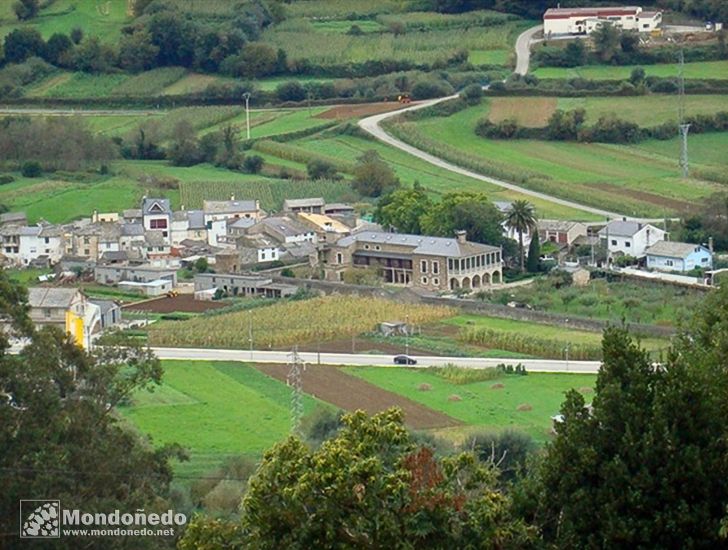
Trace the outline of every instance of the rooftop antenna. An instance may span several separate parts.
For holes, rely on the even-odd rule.
[[[684,67],[684,52],[682,47],[679,53],[679,75],[678,80],[679,102],[679,129],[681,140],[681,150],[679,163],[682,170],[682,177],[686,179],[689,175],[688,135],[691,124],[686,122],[685,107],[685,90]]]
[[[298,352],[297,344],[289,355],[289,372],[287,376],[287,384],[292,388],[291,403],[291,418],[292,432],[300,435],[301,425],[301,421],[303,414],[303,398],[302,375],[306,365],[301,358]]]

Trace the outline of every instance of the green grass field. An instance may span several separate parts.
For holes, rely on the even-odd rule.
[[[552,424],[550,417],[558,413],[566,391],[573,389],[594,388],[596,375],[568,374],[529,374],[525,376],[504,376],[498,379],[466,384],[455,384],[426,369],[351,367],[344,370],[349,373],[387,390],[400,394],[429,407],[447,414],[465,423],[469,427],[447,430],[454,435],[477,428],[498,430],[508,428],[524,431],[539,441],[547,441]],[[518,411],[517,406],[527,404],[533,408],[529,411]],[[429,384],[432,390],[422,391],[418,389],[421,384]],[[452,401],[448,398],[454,395],[460,396],[461,401]],[[500,390],[490,388],[496,383],[504,385]],[[585,397],[588,402],[590,393],[585,391]]]
[[[379,142],[355,136],[342,135],[323,139],[315,137],[293,142],[298,146],[316,153],[330,156],[334,159],[343,159],[353,162],[366,151],[370,149],[376,150],[393,168],[402,182],[409,185],[417,181],[436,197],[446,192],[462,190],[485,193],[494,200],[516,200],[523,197],[535,205],[540,216],[561,219],[595,220],[594,216],[584,212],[522,195],[516,192],[503,190],[490,184],[459,175],[432,165],[409,154],[389,147]]]
[[[682,320],[686,319],[705,295],[702,291],[692,290],[666,285],[656,285],[648,283],[624,282],[607,282],[604,278],[590,281],[588,286],[579,288],[571,286],[556,289],[545,281],[539,281],[531,285],[493,293],[489,299],[494,302],[505,303],[512,300],[531,305],[534,309],[584,317],[609,320],[618,324],[623,319],[630,322],[668,326],[676,326]]]
[[[243,454],[257,456],[277,442],[286,437],[290,430],[290,389],[285,385],[242,363],[191,361],[164,361],[164,384],[153,393],[140,392],[135,395],[131,405],[120,408],[121,414],[142,433],[151,436],[153,444],[179,443],[189,451],[192,461],[178,465],[177,472],[184,475],[203,474],[218,465],[226,456]],[[316,401],[308,396],[304,396],[304,410],[309,413],[316,405]]]
[[[493,166],[515,178],[527,177],[524,186],[565,198],[631,215],[645,215],[658,216],[679,212],[721,189],[721,185],[698,178],[680,179],[677,163],[679,152],[678,138],[660,143],[657,149],[651,141],[629,146],[525,140],[490,140],[479,137],[473,132],[477,121],[488,114],[489,106],[486,104],[464,110],[446,118],[438,117],[399,125],[399,133],[411,141],[426,140],[433,143],[433,147],[441,143],[478,159],[481,163]],[[691,138],[691,155],[695,152],[694,165],[696,175],[724,171],[728,163],[728,157],[704,156],[704,151],[719,149],[728,143],[728,133],[715,133]]]
[[[536,69],[533,73],[540,78],[580,78],[596,80],[619,80],[628,78],[635,66],[591,65],[573,68],[565,68],[545,67]],[[686,79],[709,79],[724,78],[728,73],[728,61],[706,61],[706,62],[685,63],[684,74]],[[656,65],[643,65],[647,76],[664,77],[677,77],[679,69],[678,64],[658,64]]]
[[[97,36],[102,40],[110,43],[118,41],[122,26],[132,20],[126,14],[127,2],[122,0],[58,0],[51,2],[49,6],[41,10],[38,16],[27,22],[19,23],[10,9],[13,3],[11,0],[2,0],[0,10],[0,39],[19,26],[25,26],[37,29],[45,39],[58,32],[68,34],[74,27],[80,27],[86,35]]]

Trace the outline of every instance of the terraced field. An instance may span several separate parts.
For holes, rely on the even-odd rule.
[[[635,66],[592,65],[573,68],[565,68],[545,67],[536,69],[533,73],[540,78],[580,78],[596,80],[620,80],[628,78]],[[708,61],[704,62],[686,63],[684,71],[685,78],[692,79],[701,79],[724,78],[728,73],[728,61]],[[677,64],[658,64],[654,65],[642,65],[646,72],[647,76],[666,77],[677,77],[679,70]]]

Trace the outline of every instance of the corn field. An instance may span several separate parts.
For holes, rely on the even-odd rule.
[[[285,143],[281,143],[269,140],[262,140],[255,143],[253,147],[255,150],[275,156],[281,159],[305,164],[310,161],[315,160],[319,160],[333,165],[337,170],[347,173],[352,173],[354,169],[355,164],[349,161],[313,152],[298,146]]]
[[[208,317],[200,317],[184,321],[161,322],[149,327],[149,342],[155,346],[229,348],[245,349],[249,346],[248,337],[249,322],[253,328],[253,344],[256,349],[277,348],[347,337],[376,330],[378,323],[390,321],[404,321],[407,316],[411,324],[422,324],[453,316],[455,312],[451,308],[432,306],[401,304],[382,299],[338,296],[330,296],[305,300],[281,302],[265,307],[214,316],[212,320]]]
[[[191,181],[180,182],[180,192],[181,204],[193,209],[202,207],[203,200],[227,200],[233,195],[239,200],[248,200],[259,199],[263,209],[270,210],[280,210],[285,199],[295,199],[311,197],[322,197],[328,202],[348,202],[357,200],[357,196],[348,183],[343,181],[315,181],[263,179],[256,181],[245,181],[242,177],[240,181],[213,181],[209,182]]]
[[[484,328],[469,328],[461,330],[458,338],[465,343],[524,354],[549,359],[566,359],[566,346],[564,342],[509,332],[498,331]],[[574,360],[599,360],[603,357],[600,345],[575,344],[568,344],[568,358]]]

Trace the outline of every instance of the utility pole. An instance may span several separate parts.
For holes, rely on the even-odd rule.
[[[250,91],[243,93],[243,97],[245,101],[246,115],[246,119],[247,139],[249,140],[251,139],[250,120],[249,102],[251,95]]]
[[[685,121],[685,90],[684,67],[684,52],[681,48],[679,55],[679,76],[678,80],[679,84],[679,128],[681,140],[681,150],[679,163],[682,170],[683,179],[689,176],[688,137],[689,130],[691,125]]]
[[[289,370],[287,377],[287,383],[292,388],[291,403],[291,425],[293,433],[300,433],[300,425],[303,414],[303,400],[302,375],[306,365],[301,359],[298,350],[297,344],[293,349],[290,355]]]
[[[408,319],[409,321],[409,317],[410,316],[406,315],[405,320],[405,355],[409,356],[409,324]]]
[[[250,360],[253,361],[253,331],[252,316],[252,312],[250,309],[248,312],[248,336],[250,355]]]

